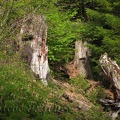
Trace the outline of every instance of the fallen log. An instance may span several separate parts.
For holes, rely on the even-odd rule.
[[[117,118],[120,118],[120,68],[117,64],[116,61],[111,60],[111,58],[109,58],[107,53],[105,53],[102,55],[101,56],[99,60],[103,73],[105,74],[110,82],[110,85],[114,95],[114,99],[112,100],[106,99],[102,99],[100,100],[102,104],[103,103],[105,106],[109,106],[111,109],[111,116],[113,120]]]

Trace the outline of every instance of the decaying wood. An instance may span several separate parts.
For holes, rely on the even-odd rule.
[[[50,79],[50,70],[48,64],[48,46],[46,45],[47,37],[47,26],[45,21],[45,17],[42,15],[35,15],[31,14],[25,17],[21,26],[19,38],[19,41],[20,51],[23,58],[27,60],[28,63],[29,61],[30,67],[35,74],[39,76],[39,77],[45,85],[46,83],[47,85],[47,79]]]
[[[113,99],[112,100],[114,99],[114,95],[111,89],[105,89],[105,92],[107,96],[105,96],[109,99]]]
[[[114,96],[114,100],[104,99],[99,100],[105,105],[108,106],[110,106],[112,111],[111,115],[113,119],[118,118],[116,117],[120,117],[120,68],[117,64],[116,61],[112,61],[111,58],[108,57],[107,53],[103,53],[105,54],[101,55],[100,60],[99,59],[101,67],[104,73],[107,77],[110,82],[110,85],[112,89]]]
[[[115,100],[120,100],[120,68],[115,61],[113,61],[108,57],[107,53],[106,53],[102,55],[100,59],[100,61],[101,67],[104,73],[108,78],[110,81],[111,87],[115,90],[113,91],[115,95]]]
[[[87,42],[82,41],[78,40],[80,41],[76,41],[75,44],[75,50],[76,48],[74,63],[76,70],[77,68],[78,74],[79,74],[83,76],[85,78],[92,78],[92,77],[89,60],[90,54],[90,50],[87,45]]]
[[[66,72],[71,80],[71,78],[74,78],[78,76],[78,72],[76,68],[75,69],[74,61],[71,61],[70,63],[65,66]]]

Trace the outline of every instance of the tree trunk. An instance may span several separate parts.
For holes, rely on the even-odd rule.
[[[48,63],[48,46],[46,45],[47,37],[47,26],[45,22],[45,17],[42,15],[33,15],[31,14],[29,15],[23,19],[23,21],[20,32],[19,40],[21,56],[22,56],[24,60],[25,60],[29,63],[30,67],[35,74],[39,76],[39,77],[45,85],[46,83],[47,85],[47,80],[50,79],[50,71]]]
[[[119,114],[120,116],[120,68],[117,64],[116,61],[112,61],[108,56],[107,53],[103,53],[105,54],[101,55],[100,60],[99,59],[101,67],[104,73],[107,77],[110,82],[110,85],[114,94],[114,100],[102,99],[101,100],[102,103],[107,106],[110,106],[111,108],[112,113],[111,114],[112,118],[114,119],[118,117],[120,117]]]
[[[87,46],[87,42],[81,41],[76,41],[75,43],[75,47],[76,51],[75,54],[74,65],[77,70],[78,74],[82,75],[84,78],[92,78],[92,75],[90,67],[90,63],[89,59],[90,55],[90,51],[88,47]]]

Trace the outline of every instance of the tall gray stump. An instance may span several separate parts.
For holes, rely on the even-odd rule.
[[[35,15],[31,14],[27,16],[22,20],[22,24],[20,29],[19,42],[21,54],[22,57],[29,63],[30,67],[35,74],[39,76],[39,79],[41,79],[43,83],[47,85],[47,80],[50,79],[50,71],[48,63],[48,46],[46,45],[47,37],[47,26],[45,21],[45,17],[42,15]]]
[[[87,45],[87,42],[82,41],[78,40],[80,41],[76,41],[75,44],[75,50],[76,50],[75,54],[74,63],[75,67],[77,70],[78,74],[82,75],[84,78],[92,78],[92,75],[90,67],[90,63],[89,59],[90,55],[90,50]]]

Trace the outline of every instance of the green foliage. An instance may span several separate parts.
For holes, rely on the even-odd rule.
[[[69,20],[64,14],[59,12],[56,10],[55,9],[53,14],[53,12],[48,15],[47,18],[48,23],[49,27],[48,32],[48,37],[49,53],[49,60],[54,61],[62,62],[66,62],[72,57],[73,49],[71,46],[71,44],[73,41],[75,37],[75,32],[73,32],[72,25],[72,24]]]
[[[120,16],[120,1],[114,1],[112,5],[113,5],[113,14],[117,15],[115,16]]]
[[[56,6],[58,6],[64,11],[69,11],[69,14],[74,13],[75,13],[74,16],[71,16],[71,20],[79,19],[79,18],[83,20],[86,20],[87,18],[86,14],[85,7],[87,1],[81,0],[74,0],[76,1],[70,0],[58,0],[56,4],[58,5]]]
[[[120,37],[110,38],[109,37],[106,37],[103,39],[103,45],[104,45],[103,48],[106,49],[106,52],[109,52],[109,54],[112,57],[112,59],[115,59],[113,57],[119,57],[119,54],[120,54],[120,44],[119,45],[120,41],[119,40],[120,40]],[[110,47],[111,46],[111,48]],[[112,49],[111,49],[112,48]]]
[[[64,66],[65,64],[73,59],[74,49],[74,42],[77,38],[79,36],[79,32],[77,28],[81,25],[79,25],[70,21],[71,16],[75,16],[73,15],[76,13],[68,14],[68,12],[65,13],[61,11],[51,2],[50,1],[49,10],[47,12],[43,12],[46,17],[47,22],[48,26],[47,43],[49,47],[48,52],[49,63],[51,70],[54,70],[54,76],[58,76],[57,77],[59,76],[55,74],[62,74],[62,76],[64,76],[59,69],[61,67],[59,66]]]
[[[72,16],[76,13],[68,14],[68,12],[65,13],[61,11],[55,6],[54,5],[53,3],[49,4],[51,5],[49,11],[49,13],[45,13],[47,21],[49,27],[48,28],[48,38],[49,54],[48,52],[49,56],[50,63],[55,62],[53,63],[58,62],[64,64],[70,60],[71,59],[74,52],[74,43],[73,43],[76,38],[77,32],[78,34],[77,29],[75,29],[73,28],[79,25],[76,25],[70,21],[70,17]]]
[[[114,14],[106,13],[101,13],[97,11],[89,9],[87,9],[87,13],[89,17],[89,19],[93,20],[107,29],[111,29],[118,30],[120,27],[120,18],[116,16],[112,15]]]
[[[91,109],[84,113],[83,112],[84,118],[86,120],[111,120],[111,117],[110,119],[109,115],[102,111],[102,108],[98,107],[92,107]]]
[[[70,81],[70,83],[77,86],[78,88],[79,89],[83,89],[81,90],[86,91],[90,86],[89,82],[82,77],[80,74],[77,78],[72,78]]]
[[[99,67],[98,62],[100,55],[106,52],[110,55],[109,56],[116,60],[117,60],[118,63],[120,63],[119,60],[119,48],[120,40],[119,42],[120,24],[120,19],[119,12],[120,14],[119,5],[120,7],[119,1],[105,0],[90,0],[82,1],[84,0],[78,1],[79,0],[74,1],[70,0],[58,0],[58,4],[57,5],[64,11],[68,10],[70,14],[76,12],[72,18],[72,20],[75,20],[82,25],[77,29],[82,29],[78,32],[80,32],[80,37],[76,39],[80,39],[88,41],[90,43],[89,47],[91,48],[92,52],[92,65],[93,73],[97,79],[100,79],[98,75],[99,75],[100,71]],[[83,22],[82,24],[80,19],[80,21],[77,19],[81,18]]]
[[[88,18],[88,22],[84,23],[82,29],[84,29],[80,31],[82,36],[83,41],[84,40],[86,40],[90,43],[89,46],[91,48],[92,52],[91,57],[92,55],[92,67],[93,73],[95,78],[100,80],[101,78],[98,76],[100,72],[99,61],[98,61],[101,54],[102,54],[105,52],[107,52],[111,58],[117,60],[118,65],[119,63],[119,56],[120,52],[119,48],[120,40],[119,42],[120,19],[118,15],[115,15],[119,12],[117,10],[113,12],[114,8],[114,4],[117,4],[117,6],[119,2],[114,2],[106,0],[102,0],[102,1],[97,0],[94,5],[96,6],[92,7],[89,6],[86,10]],[[103,8],[105,9],[100,9]],[[104,6],[103,4],[104,2]],[[108,7],[105,7],[106,6]]]
[[[38,83],[33,82],[34,78],[30,75],[29,71],[25,71],[24,69],[17,68],[14,66],[10,65],[8,66],[1,66],[0,69],[0,79],[1,77],[0,85],[1,83],[0,94],[1,100],[0,104],[1,108],[1,119],[21,119],[21,120],[27,118],[33,118],[35,119],[40,117],[40,112],[43,113],[45,99],[47,96],[48,91],[37,86],[41,84],[42,83],[36,82]]]
[[[57,115],[56,115],[51,112],[45,112],[41,118],[43,120],[57,120]]]
[[[17,67],[18,63],[18,60],[16,64],[14,63],[8,66],[2,66],[1,64],[0,71],[0,76],[1,80],[0,82],[1,86],[0,91],[1,102],[0,107],[1,105],[1,116],[0,116],[2,120],[6,119],[10,120],[14,119],[15,120],[21,119],[20,120],[26,119],[45,120],[49,119],[54,120],[59,120],[57,119],[64,120],[78,120],[83,118],[84,115],[85,119],[85,120],[89,120],[91,118],[96,118],[97,120],[97,116],[93,114],[95,111],[88,112],[86,115],[86,113],[82,113],[82,114],[79,112],[73,111],[73,108],[69,108],[68,105],[63,106],[62,102],[61,104],[60,101],[60,100],[53,92],[52,97],[53,98],[49,98],[49,93],[53,91],[57,91],[56,92],[60,91],[56,85],[54,84],[52,85],[51,83],[49,87],[45,87],[38,81],[34,81],[34,77],[31,76],[29,70],[24,69],[24,64],[20,63],[21,65],[21,67]],[[79,80],[76,84],[77,84],[79,88],[82,89],[80,88],[86,89],[88,84],[82,77],[79,77]],[[50,109],[49,108],[47,112],[47,102],[49,102],[53,103],[53,104]],[[101,117],[104,118],[103,113],[101,113]],[[81,83],[80,87],[78,84]],[[82,83],[80,82],[79,82],[81,79]],[[92,115],[90,118],[88,117],[91,115]],[[59,112],[59,114],[55,113],[58,112]],[[60,95],[59,93],[56,94]],[[82,84],[83,82],[83,86]]]
[[[58,64],[64,64],[72,59],[72,55],[74,54],[74,49],[73,51],[74,46],[73,42],[75,39],[76,34],[77,36],[76,29],[74,29],[75,25],[69,20],[71,16],[72,16],[76,13],[69,14],[69,16],[66,12],[66,14],[59,10],[54,4],[55,1],[56,3],[56,0],[51,0],[53,1],[47,0],[46,1],[42,0],[38,1],[34,0],[24,0],[16,1],[12,0],[14,1],[3,1],[2,3],[3,5],[1,11],[0,17],[4,19],[1,19],[0,23],[2,26],[0,29],[1,35],[0,33],[0,38],[3,39],[2,42],[1,50],[4,51],[4,47],[5,49],[7,45],[8,47],[8,42],[7,44],[8,39],[13,39],[17,41],[16,34],[18,34],[20,26],[21,23],[17,22],[18,21],[22,21],[20,20],[26,16],[30,13],[39,14],[43,13],[46,18],[47,23],[49,27],[48,28],[48,43],[47,43],[49,47],[48,51],[49,57],[50,66],[51,65],[53,66],[54,63]],[[4,18],[4,13],[7,16],[5,17]],[[6,7],[7,5],[7,9]]]
[[[60,119],[63,120],[77,120],[81,119],[90,120],[106,120],[108,119],[103,112],[96,108],[84,113],[77,112],[68,106],[60,103],[59,97],[60,91],[57,86],[44,87],[40,81],[36,81],[28,69],[26,64],[20,61],[19,57],[15,52],[14,46],[11,45],[11,40],[18,41],[16,36],[19,32],[19,22],[15,22],[20,20],[26,16],[31,13],[38,14],[45,14],[48,25],[48,37],[49,55],[50,65],[63,65],[70,60],[73,59],[74,49],[74,41],[77,39],[88,40],[90,44],[89,46],[92,50],[92,59],[94,71],[99,71],[98,60],[100,54],[106,51],[114,58],[120,63],[119,56],[120,52],[119,35],[120,29],[119,6],[120,6],[118,1],[98,0],[94,0],[80,1],[76,0],[76,1],[69,0],[63,1],[68,5],[64,8],[65,12],[68,8],[70,10],[65,13],[55,6],[57,0],[15,0],[0,0],[0,38],[1,42],[0,49],[0,96],[0,107],[1,111],[0,118],[3,120],[19,120],[28,119],[45,120],[49,119],[56,120]],[[89,83],[80,76],[77,77],[79,78],[71,79],[71,84],[76,85],[80,89],[85,91],[90,87]],[[103,88],[98,88],[90,94],[87,94],[89,100],[96,104],[99,100],[99,99],[104,97]],[[70,108],[66,110],[65,109],[56,111],[54,107],[56,106],[57,104],[61,108]],[[46,109],[47,105],[46,103],[51,103],[53,108],[49,110]],[[77,18],[81,18],[83,20],[88,20],[88,22],[84,24]],[[52,93],[53,91],[57,92],[57,96],[53,93],[51,96],[50,92]],[[69,2],[73,6],[69,6]]]
[[[96,89],[91,92],[88,92],[86,96],[87,96],[88,100],[90,100],[92,103],[97,104],[101,101],[99,100],[102,99],[106,97],[106,93],[104,92],[104,88],[100,86],[99,85]]]

